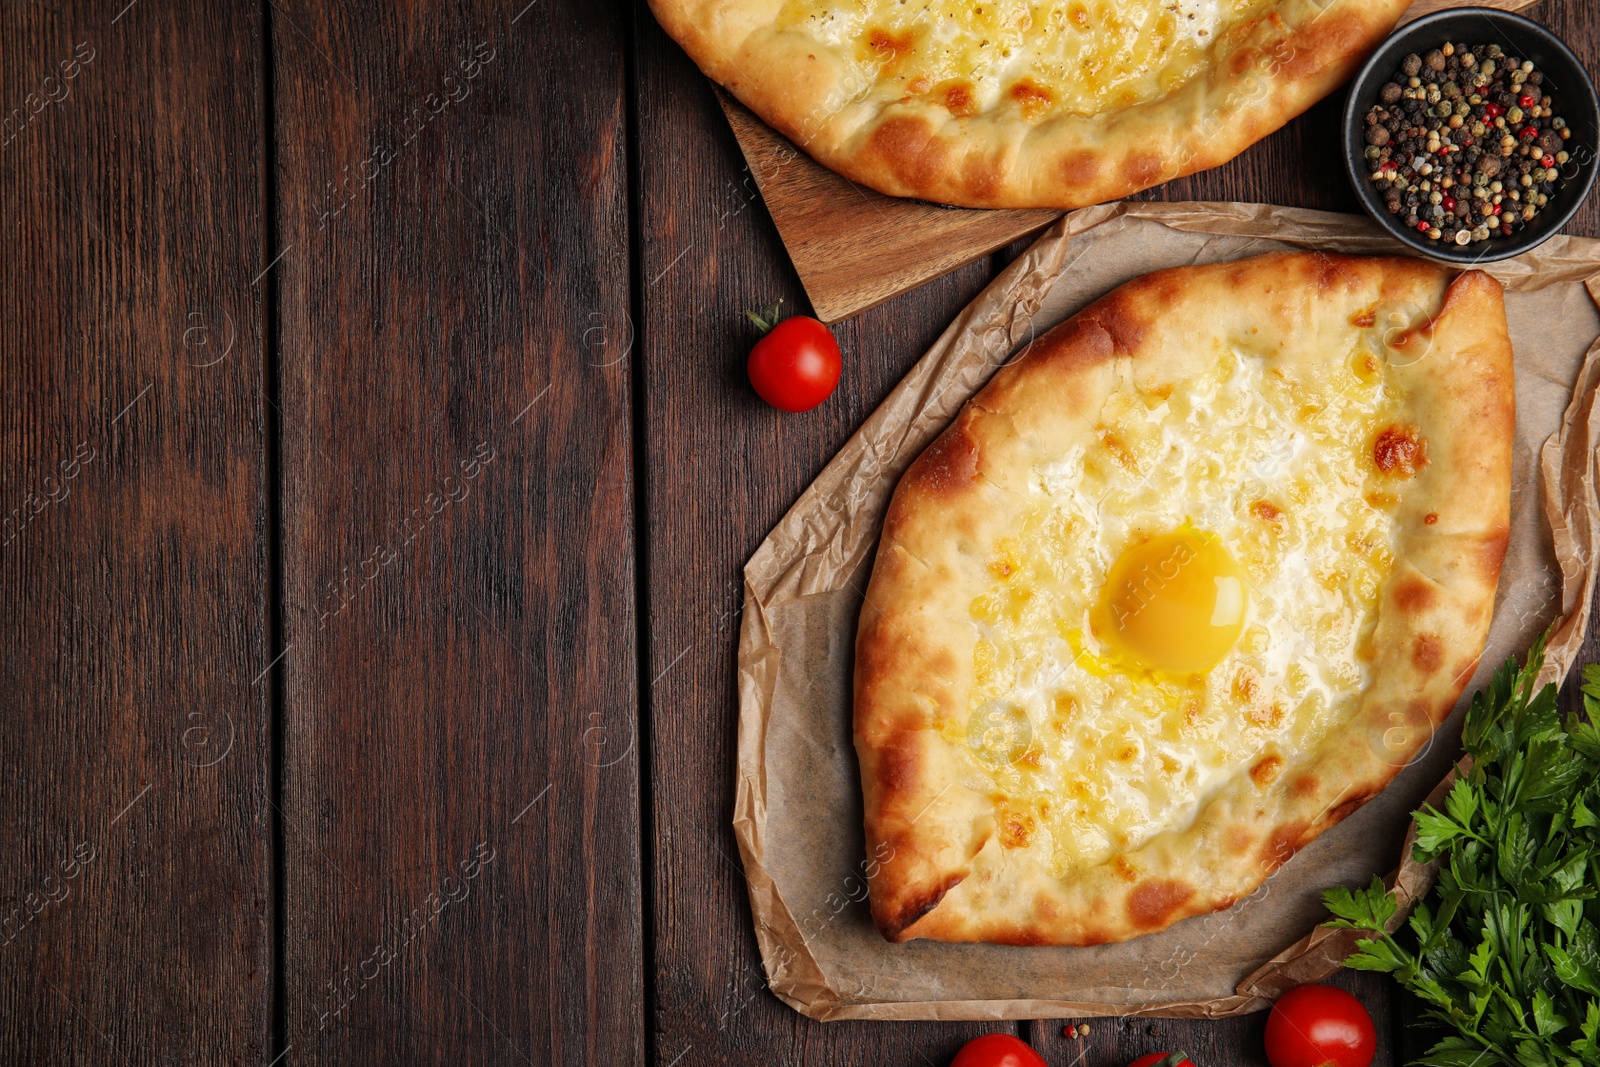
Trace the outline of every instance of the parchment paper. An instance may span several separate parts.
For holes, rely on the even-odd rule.
[[[1347,954],[1347,942],[1318,929],[1325,886],[1366,884],[1374,873],[1394,872],[1403,904],[1427,889],[1433,873],[1401,858],[1412,810],[1445,778],[1457,756],[1461,706],[1427,749],[1384,792],[1302,851],[1238,906],[1124,943],[1084,949],[885,942],[871,924],[865,897],[876,868],[865,855],[859,778],[851,731],[851,682],[856,621],[884,510],[900,474],[992,373],[1032,339],[1126,280],[1162,267],[1235,259],[1290,247],[1361,254],[1405,254],[1365,218],[1258,205],[1121,203],[1086,209],[1063,218],[966,308],[801,497],[748,563],[739,653],[740,710],[735,831],[744,859],[759,946],[773,993],[812,1018],[965,1019],[1125,1015],[1220,1017],[1264,1008],[1282,987],[1327,977]],[[1517,419],[1512,496],[1512,531],[1488,645],[1469,694],[1505,659],[1558,619],[1546,677],[1559,681],[1580,648],[1595,578],[1594,546],[1600,520],[1594,489],[1600,374],[1600,241],[1559,237],[1526,256],[1486,268],[1503,282],[1516,360]]]

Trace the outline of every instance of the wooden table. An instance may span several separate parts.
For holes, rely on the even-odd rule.
[[[941,1067],[979,1024],[813,1024],[766,993],[730,828],[740,567],[771,526],[936,335],[1018,249],[972,265],[837,328],[848,366],[840,393],[815,413],[785,417],[759,403],[743,381],[744,307],[804,299],[710,90],[645,9],[562,0],[332,6],[298,0],[68,0],[0,4],[0,203],[5,265],[0,274],[3,733],[0,754],[0,1063],[874,1064]],[[1221,169],[1152,194],[1355,210],[1338,165],[1334,100]],[[1178,1044],[1203,1064],[1259,1064],[1260,1018],[1213,1024],[1103,1020],[1069,1043],[1058,1019],[1015,1027],[1057,1066],[1122,1064],[1134,1053]],[[1600,9],[1548,0],[1533,10],[1600,69]],[[1346,980],[1379,1015],[1385,1064],[1402,1062],[1402,1007],[1382,980]],[[1600,200],[1592,200],[1570,230],[1600,236]]]

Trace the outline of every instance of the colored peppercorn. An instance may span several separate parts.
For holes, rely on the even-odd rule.
[[[1516,232],[1532,221],[1562,185],[1558,166],[1567,162],[1571,129],[1554,112],[1552,99],[1543,92],[1544,77],[1531,63],[1509,56],[1497,45],[1471,47],[1452,43],[1426,53],[1407,55],[1365,116],[1365,170],[1388,210],[1400,223],[1434,240],[1461,246]]]

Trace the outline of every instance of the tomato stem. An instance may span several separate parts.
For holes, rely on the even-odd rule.
[[[760,311],[745,310],[745,315],[764,335],[772,330],[780,320],[780,313],[782,302],[781,297],[776,303],[764,306]]]
[[[1177,1051],[1168,1055],[1151,1067],[1180,1067],[1188,1058],[1185,1052]]]

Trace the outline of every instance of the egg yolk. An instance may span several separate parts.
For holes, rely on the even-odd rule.
[[[1227,655],[1245,627],[1248,595],[1243,571],[1215,534],[1187,526],[1128,547],[1113,565],[1092,621],[1095,634],[1120,658],[1146,670],[1178,674],[1206,673]]]

